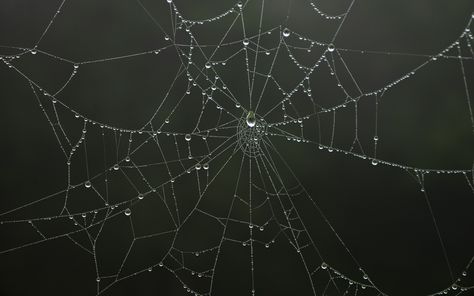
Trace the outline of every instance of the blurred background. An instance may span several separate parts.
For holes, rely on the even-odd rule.
[[[373,166],[368,159],[317,147],[317,143],[349,151],[354,140],[356,115],[353,102],[336,112],[325,112],[304,122],[303,134],[312,144],[289,141],[284,137],[267,137],[292,171],[275,152],[268,152],[279,172],[266,174],[239,151],[226,163],[233,151],[216,149],[236,132],[235,121],[230,129],[210,132],[224,137],[207,140],[208,145],[223,153],[211,161],[209,171],[187,174],[133,205],[125,202],[177,175],[210,150],[194,132],[203,105],[201,91],[194,86],[177,109],[173,108],[190,86],[180,60],[189,50],[189,35],[176,28],[177,17],[166,0],[90,1],[65,0],[47,33],[42,35],[62,1],[0,0],[0,56],[14,67],[0,62],[3,162],[0,207],[0,221],[19,221],[60,215],[68,182],[81,185],[68,192],[68,208],[71,214],[103,209],[105,195],[110,204],[121,203],[132,208],[131,218],[121,215],[107,221],[97,243],[97,263],[101,276],[115,274],[134,239],[129,222],[133,223],[136,236],[172,230],[175,210],[167,211],[161,198],[171,205],[176,198],[181,218],[190,212],[199,198],[199,187],[217,176],[203,196],[202,209],[218,217],[226,217],[235,192],[248,202],[250,177],[256,186],[282,177],[281,187],[295,188],[295,207],[327,264],[353,278],[363,281],[359,270],[312,203],[318,207],[376,286],[389,295],[426,295],[449,287],[460,276],[464,286],[474,286],[474,270],[465,267],[474,254],[474,201],[471,172],[464,174],[425,174],[423,190],[411,171],[383,164]],[[309,0],[266,0],[263,4],[262,32],[261,47],[269,50],[269,57],[259,53],[256,64],[258,73],[270,73],[284,91],[291,91],[306,74],[292,62],[290,55],[307,66],[314,64],[332,42],[338,50],[329,57],[349,95],[358,96],[354,80],[365,94],[383,88],[413,70],[457,40],[472,17],[474,2],[467,0],[455,1],[355,1],[334,41],[340,20],[327,20],[315,11]],[[389,89],[382,97],[362,96],[357,109],[357,131],[360,144],[352,152],[373,158],[375,134],[377,138],[377,159],[421,169],[473,169],[474,139],[464,80],[472,103],[474,68],[472,51],[463,37],[460,45],[465,75],[463,75],[456,45],[442,58],[422,66],[413,76]],[[25,247],[0,254],[0,295],[96,295],[96,269],[93,256],[66,237],[26,246],[42,237],[30,224],[21,222],[0,224],[0,252],[21,246]],[[193,62],[196,69],[205,69],[205,56],[210,56],[225,33],[224,44],[213,56],[213,68],[243,108],[237,108],[219,93],[206,105],[198,128],[212,129],[217,123],[245,117],[247,111],[255,109],[255,99],[251,105],[242,40],[249,37],[249,63],[253,66],[263,0],[244,1],[243,16],[233,25],[237,12],[190,27],[195,38]],[[222,226],[206,215],[194,214],[176,237],[168,235],[137,241],[123,268],[123,276],[153,266],[152,272],[141,273],[112,285],[103,295],[189,295],[181,281],[202,292],[209,285],[185,270],[176,275],[156,266],[162,259],[168,269],[176,266],[162,258],[172,244],[188,268],[198,271],[211,265],[215,254],[210,251],[194,256],[195,251],[216,247],[222,235]],[[261,242],[275,240],[268,249],[262,243],[254,246],[255,287],[257,295],[313,295],[310,283],[299,255],[284,236],[274,237],[278,230],[267,209],[253,212],[254,225],[265,225],[265,230],[253,235]],[[251,290],[250,247],[226,241],[221,249],[213,291],[214,295],[249,295]],[[346,98],[324,61],[310,77],[314,105],[301,90],[293,95],[293,107],[287,106],[288,117],[297,118],[344,104]],[[284,97],[281,90],[265,84],[266,79],[256,75],[253,98],[263,95],[256,115],[270,124],[283,121],[283,113],[278,104]],[[172,0],[183,17],[195,21],[210,19],[234,7],[237,11],[236,1]],[[230,216],[241,223],[230,223],[226,228],[226,237],[240,242],[249,239],[249,208],[238,202]],[[85,128],[87,148],[77,148],[69,174],[66,160],[50,123],[60,132],[58,122],[73,144],[80,139]],[[70,219],[56,218],[35,223],[44,234],[55,235],[75,230]],[[352,4],[347,0],[319,0],[313,4],[326,14],[340,15]],[[126,130],[162,130],[158,144],[147,140],[147,133],[130,135]],[[263,202],[274,189],[259,190],[255,187],[251,192],[254,202]],[[178,163],[170,160],[187,157],[186,133],[192,133],[191,151],[196,158]],[[207,88],[211,85],[198,70],[190,71],[200,87]],[[298,124],[280,127],[296,137],[301,135]],[[284,41],[289,46],[277,49],[284,27],[292,32]],[[320,296],[328,280],[321,277],[313,282]],[[451,268],[451,276],[431,213],[435,218]],[[132,151],[132,162],[143,167],[139,172],[123,160]],[[315,267],[323,261],[315,254],[304,255]],[[87,246],[88,239],[83,233],[71,238]],[[64,85],[54,105],[45,93],[54,94]],[[84,118],[118,129],[100,128],[100,124],[84,123]],[[22,206],[54,194],[48,201]],[[299,36],[320,42],[307,50],[310,43]],[[94,192],[81,184],[91,179]],[[331,288],[324,295],[343,295]],[[283,210],[273,198],[278,217]],[[144,52],[148,53],[119,59],[112,58]],[[99,285],[105,286],[112,280],[104,277]],[[119,162],[119,173],[108,169]],[[80,65],[69,82],[74,65]],[[30,51],[37,44],[36,55]],[[308,193],[301,193],[300,183]],[[97,218],[106,213],[98,210]]]

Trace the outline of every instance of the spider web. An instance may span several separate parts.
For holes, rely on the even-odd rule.
[[[21,97],[34,104],[20,103],[34,119],[24,134],[33,138],[36,126],[49,126],[48,147],[15,152],[19,159],[43,158],[56,178],[48,179],[44,195],[34,191],[32,196],[6,196],[0,215],[2,238],[0,256],[9,256],[63,240],[72,244],[92,267],[82,279],[98,294],[117,294],[117,286],[141,277],[153,281],[164,277],[166,284],[181,285],[184,292],[199,295],[252,295],[279,294],[276,261],[296,276],[284,278],[283,284],[303,295],[391,295],[391,284],[359,257],[370,257],[372,243],[356,230],[350,235],[331,209],[352,206],[343,204],[342,197],[364,198],[365,188],[343,181],[353,165],[355,174],[365,174],[371,187],[381,177],[410,179],[407,191],[386,197],[392,199],[404,194],[422,201],[409,214],[425,217],[419,227],[428,233],[437,262],[426,294],[471,295],[474,285],[471,274],[474,244],[464,237],[472,230],[472,221],[444,229],[438,214],[449,209],[435,209],[432,201],[456,197],[456,213],[469,217],[474,192],[473,153],[474,120],[472,107],[473,27],[474,13],[467,14],[461,31],[437,52],[418,54],[397,51],[356,49],[341,45],[340,37],[358,2],[354,0],[331,5],[322,1],[250,1],[213,4],[218,12],[203,18],[195,17],[204,9],[181,1],[131,1],[124,5],[128,15],[137,16],[147,29],[134,31],[130,45],[114,41],[103,51],[108,55],[96,58],[94,43],[105,37],[101,31],[84,46],[68,48],[69,38],[77,38],[67,16],[77,9],[84,13],[83,26],[87,26],[88,13],[105,5],[64,0],[40,16],[49,20],[31,47],[2,45],[1,63],[8,82],[22,84]],[[449,74],[455,85],[448,99],[456,102],[457,109],[440,110],[452,121],[441,123],[448,134],[461,133],[454,145],[458,157],[453,163],[436,157],[423,157],[427,148],[412,158],[382,149],[390,144],[390,127],[386,133],[381,123],[393,119],[404,133],[404,115],[410,111],[398,90],[437,89],[427,77],[432,72]],[[389,59],[390,75],[363,75],[366,65],[385,65],[379,59]],[[468,250],[457,258],[446,239],[450,232],[460,233],[456,240]],[[323,178],[342,179],[328,201]],[[352,246],[359,237],[369,256]],[[8,128],[19,134],[23,128],[9,122]],[[391,184],[379,189],[384,194],[398,186]],[[372,228],[384,214],[374,212]],[[425,112],[439,114],[435,107],[427,107]],[[394,215],[401,219],[407,212],[397,210]],[[345,185],[350,194],[340,195]],[[37,180],[44,173],[35,171]],[[404,286],[405,278],[395,285]],[[122,95],[131,101],[120,101]],[[366,204],[376,203],[370,197]],[[50,161],[44,155],[54,155]]]

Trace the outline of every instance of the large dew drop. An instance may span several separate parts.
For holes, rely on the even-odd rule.
[[[249,112],[246,118],[246,122],[249,127],[254,127],[256,123],[256,119],[255,114],[253,111],[249,111]]]

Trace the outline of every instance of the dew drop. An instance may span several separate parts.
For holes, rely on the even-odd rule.
[[[332,43],[328,45],[328,50],[329,52],[333,52],[335,49],[334,43],[333,45]]]
[[[243,38],[243,44],[244,46],[248,46],[249,44],[249,39],[245,38],[244,40]]]
[[[289,37],[291,32],[290,31],[288,28],[285,28],[283,31],[283,36],[285,37]]]
[[[117,171],[118,169],[119,171],[119,165],[117,164],[116,163],[113,167],[113,169]]]
[[[130,208],[127,208],[124,212],[126,216],[130,216],[131,215],[131,211]]]
[[[85,187],[88,188],[90,188],[92,185],[90,181],[86,181],[85,183]]]
[[[325,270],[326,268],[327,270],[328,265],[324,262],[321,264],[321,268]]]
[[[246,118],[246,122],[249,127],[254,127],[256,123],[256,119],[255,114],[253,111],[249,111],[249,112]]]
[[[185,136],[185,140],[189,142],[191,139],[191,135],[190,134],[186,134]]]

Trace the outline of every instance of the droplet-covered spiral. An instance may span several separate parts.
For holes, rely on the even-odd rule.
[[[264,149],[262,145],[263,137],[266,133],[267,126],[266,122],[262,119],[257,117],[255,113],[251,111],[249,111],[245,118],[241,118],[238,125],[237,130],[238,144],[240,148],[243,153],[250,157],[255,157],[261,154],[263,149]]]

